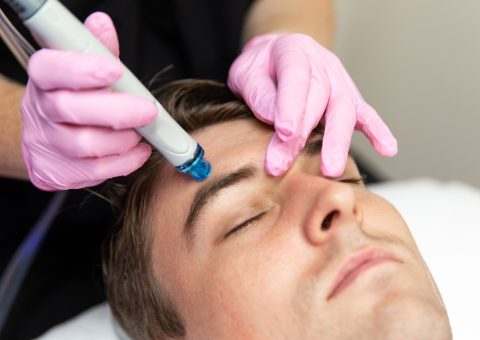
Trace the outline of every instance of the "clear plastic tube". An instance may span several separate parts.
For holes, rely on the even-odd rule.
[[[11,23],[8,19],[4,12],[0,8],[0,37],[5,43],[20,64],[26,69],[27,67],[29,57],[36,51],[31,45],[18,31]]]

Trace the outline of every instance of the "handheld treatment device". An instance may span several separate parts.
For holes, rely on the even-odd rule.
[[[99,42],[91,32],[70,12],[57,0],[4,0],[10,5],[33,35],[36,41],[43,47],[61,50],[65,50],[104,55],[116,58],[103,44]],[[193,138],[180,127],[153,96],[133,74],[125,65],[122,77],[111,87],[116,91],[135,94],[154,101],[157,107],[158,114],[156,119],[153,123],[137,129],[138,133],[150,142],[172,164],[176,167],[179,172],[188,174],[193,178],[200,181],[205,179],[209,176],[211,169],[209,162],[204,157],[204,150]]]

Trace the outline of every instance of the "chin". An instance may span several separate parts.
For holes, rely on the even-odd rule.
[[[442,303],[436,299],[427,299],[416,297],[410,297],[401,294],[385,300],[373,308],[372,320],[373,318],[372,331],[377,334],[369,338],[389,340],[401,340],[405,339],[416,340],[424,339],[435,340],[447,340],[452,339],[451,329],[447,313]]]

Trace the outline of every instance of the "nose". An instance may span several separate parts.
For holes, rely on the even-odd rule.
[[[347,184],[317,176],[309,175],[300,175],[295,182],[297,194],[302,195],[299,198],[305,205],[302,213],[304,217],[302,226],[307,240],[314,245],[321,245],[327,242],[335,233],[336,229],[344,225],[360,225],[362,221],[362,214],[361,207],[357,201],[353,185],[356,184]]]

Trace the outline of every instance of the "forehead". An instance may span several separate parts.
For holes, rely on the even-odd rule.
[[[205,158],[212,164],[212,173],[210,178],[224,174],[237,167],[241,164],[247,162],[263,163],[267,146],[273,135],[273,129],[264,124],[252,119],[241,119],[220,123],[205,127],[200,130],[193,133],[193,136],[205,150]],[[173,167],[167,166],[161,174],[162,184],[162,191],[168,191],[168,188],[175,188],[177,191],[180,187],[185,190],[184,192],[195,191],[209,179],[204,182],[198,182],[194,181],[189,177],[178,173]]]
[[[259,161],[255,156],[262,155],[261,163],[268,144],[273,134],[273,129],[264,124],[252,119],[242,119],[213,125],[205,128],[193,135],[206,151],[206,157],[212,164],[213,171],[212,176],[221,174],[225,171],[238,166],[239,161],[247,158],[253,161]]]

